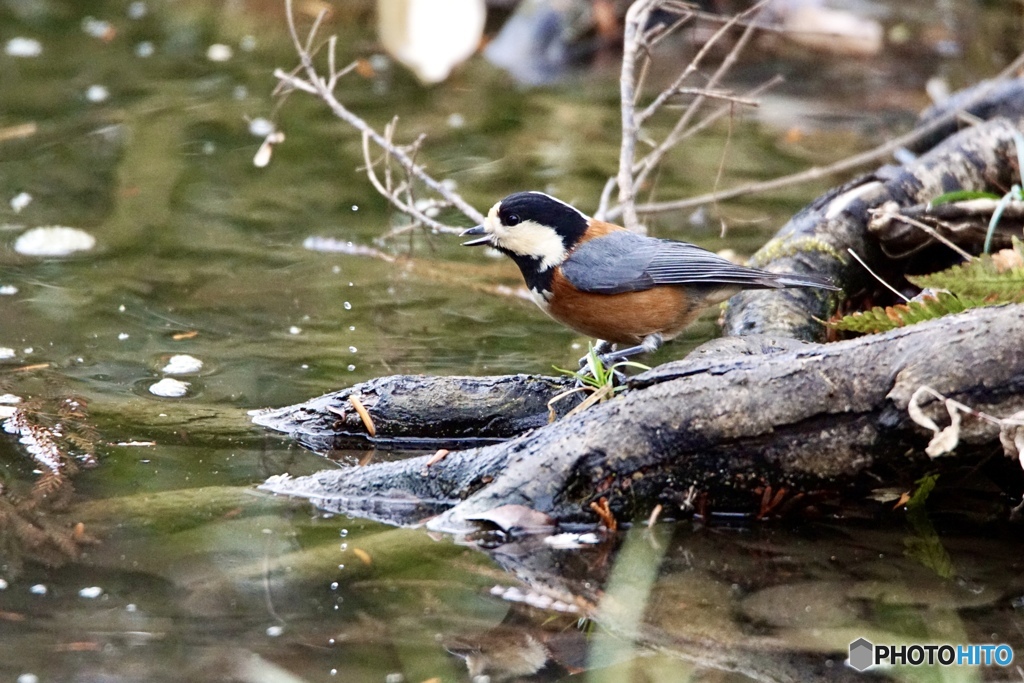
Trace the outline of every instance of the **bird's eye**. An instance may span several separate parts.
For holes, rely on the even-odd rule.
[[[521,222],[521,218],[516,214],[509,214],[503,222],[504,222],[506,226],[513,226],[518,224]]]

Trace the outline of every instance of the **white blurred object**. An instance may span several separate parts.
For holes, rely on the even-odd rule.
[[[230,60],[233,56],[233,51],[231,47],[225,44],[221,44],[213,44],[208,47],[206,55],[208,60],[214,62],[225,62]]]
[[[35,227],[20,235],[15,242],[14,250],[21,254],[33,256],[66,256],[75,252],[92,250],[96,243],[95,238],[90,234],[80,229],[62,226]]]
[[[787,37],[794,42],[808,48],[830,53],[861,57],[867,57],[879,54],[884,46],[884,29],[878,21],[844,10],[825,7],[817,0],[775,0],[769,7],[769,11],[774,13]]]
[[[482,38],[486,13],[485,0],[446,0],[442,3],[435,0],[377,0],[379,36],[387,52],[394,58],[411,69],[424,84],[438,83],[446,79],[454,67],[464,61],[475,52]]]
[[[948,81],[944,78],[940,76],[934,76],[928,79],[925,88],[926,92],[934,104],[942,104],[950,97],[951,91]]]
[[[14,196],[9,203],[12,209],[15,213],[19,213],[31,203],[33,199],[32,195],[23,191]]]
[[[167,374],[177,375],[186,374],[193,374],[199,372],[203,366],[203,361],[188,354],[177,354],[170,357],[161,371]]]
[[[25,58],[36,57],[42,54],[43,47],[40,41],[34,39],[22,37],[16,37],[9,40],[5,46],[5,52],[8,56]]]
[[[164,378],[149,387],[150,393],[157,396],[169,398],[179,398],[185,396],[188,391],[189,383],[171,378]]]

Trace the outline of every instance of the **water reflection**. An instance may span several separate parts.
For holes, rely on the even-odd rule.
[[[281,669],[302,680],[328,680],[332,669],[353,680],[381,680],[391,674],[410,680],[467,680],[467,674],[490,676],[492,681],[558,680],[585,669],[598,679],[624,681],[702,679],[776,681],[854,680],[857,674],[843,664],[849,643],[862,636],[877,643],[1003,642],[1021,648],[1019,540],[966,534],[942,539],[955,573],[947,579],[907,550],[910,537],[898,524],[813,525],[794,532],[781,527],[719,528],[683,524],[636,528],[582,549],[557,548],[537,536],[483,551],[413,530],[386,529],[354,520],[310,517],[306,507],[237,488],[196,490],[194,516],[160,520],[160,510],[178,510],[179,501],[160,494],[147,495],[119,531],[104,529],[105,543],[90,548],[75,566],[58,572],[32,567],[0,593],[0,670],[11,676],[30,670],[46,680],[88,680],[102,672],[106,680],[269,680],[253,672]],[[160,526],[158,543],[147,530]],[[113,503],[131,511],[128,499]]]
[[[0,439],[0,490],[14,502],[0,510],[0,679],[53,681],[467,680],[470,674],[557,681],[583,669],[614,680],[810,680],[842,676],[842,648],[855,637],[1020,643],[1020,546],[1014,532],[931,530],[856,526],[730,530],[669,525],[569,551],[529,540],[483,551],[417,532],[319,514],[307,505],[256,493],[251,486],[283,471],[297,476],[323,469],[323,459],[252,427],[247,409],[286,405],[381,374],[549,372],[580,357],[582,342],[512,296],[496,295],[495,283],[517,285],[519,275],[502,263],[474,261],[454,242],[423,234],[377,243],[393,219],[356,170],[362,162],[357,139],[308,99],[294,97],[276,111],[269,74],[296,61],[277,2],[34,2],[0,3],[0,365],[0,394],[37,401],[39,420],[96,453],[101,466],[78,474],[71,492],[36,491],[49,505],[25,510],[42,467],[13,436]],[[522,91],[481,59],[470,59],[447,85],[425,90],[376,51],[369,3],[345,0],[328,23],[348,57],[365,57],[369,69],[345,82],[347,102],[380,125],[400,112],[403,131],[431,133],[424,159],[439,175],[453,178],[478,207],[517,189],[543,189],[590,208],[618,154],[617,67],[597,65],[560,86]],[[956,61],[941,61],[910,43],[873,62],[760,55],[737,75],[758,83],[767,68],[788,73],[788,88],[764,104],[763,129],[733,121],[705,137],[659,177],[658,193],[679,194],[835,159],[923,104],[919,85],[936,73],[953,81],[975,81],[1019,41],[1007,6],[943,3],[936,7],[877,6],[890,26],[972,47]],[[820,187],[712,209],[708,220],[665,219],[653,226],[663,234],[748,252]],[[73,227],[96,239],[91,250],[64,256],[22,254],[16,240],[32,228]],[[177,356],[203,360],[183,397],[157,397],[150,392]],[[89,435],[69,429],[61,401],[71,398],[87,408]],[[285,133],[263,169],[252,165],[270,122]],[[660,358],[674,357],[715,332],[710,316]],[[388,258],[307,248],[309,239],[362,246]],[[722,216],[734,224],[727,241],[717,237]],[[344,453],[338,459],[352,467],[366,454]]]

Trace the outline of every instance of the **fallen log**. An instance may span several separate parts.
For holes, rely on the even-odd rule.
[[[311,450],[322,451],[347,448],[373,446],[405,450],[456,448],[502,441],[549,422],[548,401],[573,387],[571,379],[523,375],[482,377],[436,377],[399,375],[379,378],[318,397],[302,404],[280,408],[251,411],[252,420],[257,424],[289,435]],[[567,398],[556,407],[564,413],[578,402]],[[356,406],[363,407],[373,427],[373,436]]]
[[[912,396],[923,385],[990,415],[1007,416],[1024,408],[1024,305],[1007,305],[974,310],[877,335],[763,355],[701,356],[664,365],[636,378],[630,391],[546,428],[524,434],[508,442],[455,452],[428,467],[427,456],[296,478],[276,477],[262,485],[269,491],[314,499],[322,508],[399,524],[415,523],[430,515],[429,528],[460,533],[494,517],[494,510],[510,505],[550,516],[555,523],[592,523],[597,519],[590,505],[604,498],[615,517],[625,522],[648,514],[655,505],[680,508],[683,493],[695,491],[712,510],[751,510],[765,486],[796,492],[907,480],[944,463],[923,454],[929,432],[913,423],[907,411]],[[960,426],[961,453],[978,457],[1001,453],[998,425],[967,416]],[[939,424],[949,423],[944,402],[934,401],[922,409]]]

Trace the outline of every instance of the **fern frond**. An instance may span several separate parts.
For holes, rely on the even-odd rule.
[[[939,292],[934,295],[928,295],[903,304],[886,307],[875,307],[867,311],[852,314],[830,324],[834,329],[868,334],[886,331],[955,313],[989,304],[983,299],[968,297],[959,297],[948,292]]]
[[[946,290],[955,295],[963,297],[978,297],[990,303],[1004,303],[1024,301],[1024,265],[1014,265],[1013,260],[1004,257],[1000,254],[995,257],[985,254],[970,261],[936,273],[917,276],[907,276],[907,280],[919,287]]]

